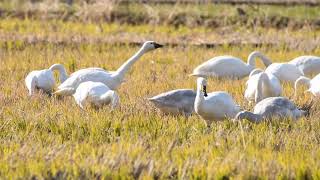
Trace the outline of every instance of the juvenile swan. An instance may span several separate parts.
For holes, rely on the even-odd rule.
[[[292,102],[288,99],[284,97],[270,97],[261,101],[255,105],[254,109],[254,113],[247,111],[242,111],[237,114],[235,118],[237,120],[246,119],[250,121],[255,123],[259,123],[263,121],[264,120],[270,120],[273,118],[277,118],[284,119],[288,118],[291,119],[296,120],[305,115],[305,111],[299,110],[293,102]]]
[[[250,73],[249,78],[246,83],[247,87],[245,91],[245,98],[249,101],[253,101],[256,103],[268,97],[273,97],[280,96],[282,92],[282,88],[280,82],[274,75],[265,73],[260,69],[255,69]]]
[[[207,82],[205,79],[201,77],[197,79],[197,92],[194,105],[195,112],[206,121],[207,124],[210,125],[212,121],[219,120],[223,120],[226,118],[234,118],[236,114],[240,111],[240,107],[235,103],[233,99],[228,93],[220,91],[207,94],[206,90]]]
[[[231,78],[240,79],[248,75],[255,67],[255,58],[257,57],[261,58],[265,66],[268,67],[272,62],[260,52],[254,51],[248,57],[247,64],[244,63],[241,59],[231,56],[218,56],[211,59],[203,63],[194,69],[192,74],[190,75],[201,77],[207,77],[212,76],[210,77]]]
[[[181,114],[186,116],[187,117],[191,115],[194,111],[194,103],[196,95],[196,91],[189,89],[176,89],[178,90],[174,90],[163,93],[148,99],[151,102],[159,109],[164,113],[172,114],[175,115],[179,115]]]
[[[319,74],[320,72],[320,57],[314,56],[310,56],[311,55],[307,56],[300,56],[290,61],[289,64],[295,65],[304,75],[305,76],[311,77],[312,75]]]
[[[98,108],[99,108],[105,105],[111,104],[111,107],[114,108],[118,106],[119,102],[119,97],[115,91],[109,89],[105,84],[98,82],[87,81],[80,84],[73,95],[74,98],[76,102],[82,109],[87,105],[92,105]]]
[[[297,96],[297,93],[299,85],[302,84],[306,85],[308,88],[307,92],[311,92],[314,96],[319,96],[320,94],[320,74],[319,74],[312,79],[310,79],[308,78],[303,76],[297,79],[295,83],[295,96]]]
[[[303,74],[295,65],[286,63],[274,63],[272,64],[266,68],[265,72],[269,74],[273,74],[275,76],[281,81],[285,82],[289,82],[293,83],[301,76],[303,76]]]
[[[160,48],[163,46],[152,41],[148,41],[143,44],[143,45],[139,51],[122,65],[120,68],[113,72],[108,72],[102,69],[98,68],[90,68],[82,69],[73,73],[67,80],[58,87],[58,91],[55,92],[56,95],[68,96],[73,94],[79,85],[80,83],[88,81],[99,82],[100,82],[108,86],[110,89],[115,90],[120,86],[124,79],[124,77],[126,73],[135,62],[145,53],[155,49]]]
[[[50,94],[52,91],[55,85],[55,81],[53,73],[54,70],[58,70],[59,72],[59,77],[61,82],[64,82],[67,78],[68,77],[65,69],[63,65],[59,64],[54,64],[48,69],[40,70],[36,70],[29,73],[25,79],[25,83],[29,92],[29,94],[30,96],[34,94],[37,88],[45,92]]]

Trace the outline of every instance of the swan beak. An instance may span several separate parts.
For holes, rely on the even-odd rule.
[[[163,46],[163,45],[156,43],[154,43],[155,50],[156,49],[164,47]]]

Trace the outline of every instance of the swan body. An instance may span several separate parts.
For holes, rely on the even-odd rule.
[[[207,94],[206,91],[206,81],[205,79],[201,77],[197,79],[197,92],[194,104],[194,108],[196,113],[205,120],[207,124],[209,124],[213,121],[218,120],[216,121],[223,120],[226,118],[234,118],[235,115],[240,111],[240,107],[235,103],[233,99],[228,93],[220,91],[214,92]],[[203,92],[202,90],[203,87]]]
[[[53,71],[58,70],[59,72],[59,77],[61,82],[64,82],[67,78],[68,77],[65,69],[63,65],[59,64],[54,64],[48,69],[40,70],[36,70],[29,73],[25,79],[25,83],[28,89],[29,93],[30,96],[34,94],[37,88],[45,92],[50,94],[55,86],[55,81]]]
[[[273,97],[280,96],[282,92],[282,89],[281,84],[277,77],[271,74],[268,74],[259,69],[255,69],[250,73],[249,78],[247,81],[247,87],[245,91],[245,97],[248,101],[253,102],[253,101],[256,103],[268,97]]]
[[[237,120],[246,119],[252,122],[258,123],[263,121],[264,120],[270,120],[273,118],[287,119],[285,118],[296,120],[303,116],[307,112],[298,109],[295,104],[288,99],[284,97],[270,97],[265,99],[264,99],[255,105],[253,113],[248,111],[242,111],[237,114],[235,118]]]
[[[265,72],[269,74],[273,74],[275,76],[281,81],[294,83],[300,76],[303,76],[303,74],[295,65],[286,63],[274,63],[272,64],[266,68]]]
[[[320,72],[320,57],[314,56],[300,56],[290,61],[289,64],[295,65],[304,75],[305,76],[311,77],[312,75],[319,74]]]
[[[265,66],[268,67],[271,63],[271,61],[266,57],[259,52],[255,51],[249,55],[247,64],[242,61],[241,59],[231,56],[218,56],[211,59],[206,62],[205,62],[194,69],[192,74],[190,75],[201,77],[210,77],[229,78],[240,79],[248,75],[255,67],[255,58],[259,56],[262,60]]]
[[[73,95],[74,98],[77,104],[82,108],[83,108],[87,105],[92,105],[98,108],[99,108],[105,105],[111,104],[111,107],[114,108],[118,106],[119,104],[119,97],[115,91],[111,90],[110,89],[109,87],[102,83],[100,82],[96,82],[88,81],[80,84]]]
[[[308,78],[303,76],[297,79],[295,83],[295,96],[297,96],[297,91],[300,84],[303,84],[307,86],[308,88],[308,90],[307,91],[312,93],[315,96],[320,96],[320,74],[319,74],[312,79],[310,79]]]
[[[119,68],[115,71],[109,72],[101,68],[90,68],[82,69],[73,73],[67,80],[58,87],[58,91],[55,92],[56,95],[66,96],[71,95],[75,92],[77,88],[82,82],[91,81],[96,82],[100,82],[108,86],[110,89],[115,90],[120,86],[124,79],[124,77],[126,73],[137,60],[145,53],[158,48],[162,47],[163,46],[152,41],[146,41],[137,53],[128,60]]]
[[[177,89],[160,94],[149,99],[154,105],[164,113],[172,114],[174,115],[178,115],[182,114],[188,117],[189,116],[194,112],[194,103],[196,95],[196,91],[189,89]]]

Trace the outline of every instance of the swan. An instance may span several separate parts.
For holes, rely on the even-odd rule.
[[[59,72],[59,76],[60,82],[64,82],[68,77],[67,73],[63,65],[59,64],[53,64],[49,69],[37,70],[31,72],[27,75],[25,79],[25,83],[29,92],[30,97],[31,96],[35,93],[36,89],[39,89],[49,94],[51,93],[55,85],[55,81],[53,72],[54,70],[58,70]]]
[[[274,63],[272,64],[266,68],[265,72],[269,74],[273,74],[275,76],[281,81],[285,82],[289,82],[293,83],[301,76],[303,76],[303,74],[295,65],[286,63]]]
[[[115,71],[111,72],[106,71],[100,68],[88,68],[79,70],[75,72],[63,83],[58,87],[58,91],[57,91],[53,94],[65,96],[72,95],[75,91],[79,85],[81,83],[86,81],[101,82],[108,86],[110,89],[115,90],[120,86],[124,79],[124,77],[126,73],[135,62],[145,53],[158,48],[160,48],[163,46],[153,41],[146,41],[137,53],[126,61],[122,66]]]
[[[172,114],[177,115],[182,114],[188,117],[194,112],[194,103],[196,95],[196,91],[189,89],[176,89],[178,90],[174,90],[163,93],[148,99],[151,102],[159,109],[164,113]]]
[[[320,74],[319,74],[312,79],[310,79],[308,78],[303,76],[297,79],[295,83],[295,98],[297,95],[297,93],[299,85],[302,84],[306,85],[308,88],[307,92],[311,92],[314,96],[319,96],[320,94]]]
[[[205,78],[199,77],[197,80],[197,91],[195,100],[194,105],[195,112],[206,121],[207,124],[212,124],[210,123],[214,120],[223,120],[226,118],[234,118],[236,114],[240,111],[240,106],[235,103],[233,99],[228,93],[221,91],[214,92],[207,94],[206,89],[207,82]]]
[[[310,56],[311,55],[307,56],[300,56],[290,61],[289,64],[295,65],[304,75],[305,76],[311,77],[312,75],[319,74],[320,72],[320,57],[314,56]]]
[[[301,117],[306,114],[306,112],[297,108],[295,104],[288,99],[284,97],[270,97],[261,101],[255,105],[254,109],[254,113],[247,111],[242,111],[237,114],[235,118],[235,120],[239,120],[246,119],[252,122],[259,123],[263,121],[264,120],[272,120],[270,119],[275,118],[285,119],[287,118],[295,120],[299,119]]]
[[[282,87],[280,82],[277,77],[274,76],[274,75],[263,72],[261,69],[255,69],[250,73],[249,78],[246,83],[247,87],[245,91],[245,95],[244,96],[247,100],[251,102],[253,101],[256,103],[268,97],[273,97],[280,96],[282,92]]]
[[[73,95],[74,98],[77,104],[83,109],[87,104],[92,105],[98,108],[99,108],[105,105],[111,104],[112,109],[116,108],[119,104],[119,97],[117,93],[104,84],[100,82],[96,82],[88,81],[80,84]]]
[[[231,56],[218,56],[211,59],[203,63],[194,69],[192,74],[190,75],[192,76],[205,77],[214,76],[212,77],[231,78],[240,79],[248,75],[255,67],[255,58],[259,56],[262,60],[265,66],[268,67],[272,62],[266,57],[261,53],[257,51],[253,51],[248,57],[247,64],[244,63],[241,59]]]

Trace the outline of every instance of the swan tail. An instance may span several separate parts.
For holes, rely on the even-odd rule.
[[[70,96],[74,94],[75,93],[75,89],[73,88],[63,88],[65,89],[61,89],[53,93],[53,95],[60,96]]]

